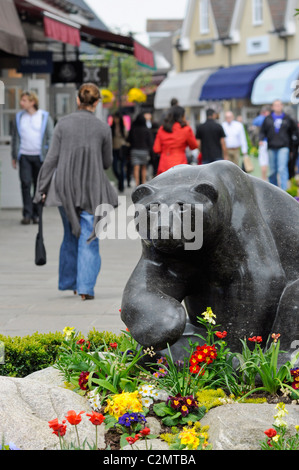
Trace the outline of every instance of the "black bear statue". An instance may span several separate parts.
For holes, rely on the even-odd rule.
[[[227,334],[226,341],[232,352],[241,351],[241,339],[256,335],[262,336],[264,344],[272,333],[280,334],[281,348],[287,352],[286,361],[294,354],[299,344],[299,204],[293,197],[279,188],[259,178],[247,174],[236,165],[228,161],[218,161],[209,164],[197,166],[187,165],[176,166],[135,189],[131,196],[136,209],[136,227],[141,237],[142,251],[140,259],[124,289],[121,308],[121,318],[137,342],[144,347],[160,351],[178,342],[188,330],[191,335],[199,326],[197,319],[209,306],[216,316],[216,321]]]

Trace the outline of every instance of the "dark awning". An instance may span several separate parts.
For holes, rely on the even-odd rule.
[[[259,74],[268,66],[272,65],[273,62],[269,63],[260,63],[254,64],[238,65],[220,69],[211,75],[203,86],[201,94],[199,98],[201,100],[225,100],[250,98],[254,81]]]
[[[26,39],[18,14],[15,6],[13,0],[1,0],[0,5],[0,50],[4,51],[7,53],[12,54],[18,56],[28,56],[28,48]]]

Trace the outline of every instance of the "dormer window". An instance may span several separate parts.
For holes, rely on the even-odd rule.
[[[252,0],[252,22],[254,26],[260,25],[263,24],[263,0]]]
[[[209,0],[199,0],[199,13],[200,19],[199,17],[200,27],[200,32],[201,34],[205,34],[209,33]]]

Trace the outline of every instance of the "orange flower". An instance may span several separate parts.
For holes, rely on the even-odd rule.
[[[66,418],[71,425],[76,425],[80,423],[82,419],[81,414],[85,413],[82,411],[77,414],[76,413],[74,410],[69,410],[66,416]]]
[[[97,425],[101,425],[105,419],[105,417],[100,413],[93,411],[92,410],[92,414],[87,414],[89,413],[85,414],[90,417],[90,420],[92,424]]]

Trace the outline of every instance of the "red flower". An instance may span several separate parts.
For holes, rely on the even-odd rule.
[[[248,338],[248,341],[260,343],[262,342],[262,337],[260,336],[254,336],[250,338]]]
[[[133,445],[138,439],[139,441],[139,437],[137,433],[135,436],[136,437],[128,436],[130,437],[126,437],[127,442],[131,445]]]
[[[105,419],[105,417],[101,414],[97,412],[93,411],[92,412],[91,414],[85,414],[90,417],[90,420],[92,424],[97,425],[101,425]]]
[[[227,331],[223,331],[223,332],[218,331],[214,334],[219,338],[222,339],[226,337],[227,335]]]
[[[200,368],[198,364],[194,364],[196,365],[191,365],[189,368],[190,372],[194,374],[197,374],[200,370]]]
[[[117,342],[113,342],[115,343],[109,343],[109,346],[114,349],[118,348],[117,347]]]
[[[80,423],[82,419],[81,414],[85,413],[82,411],[77,414],[76,413],[74,410],[69,410],[66,416],[66,418],[71,425],[76,425]]]
[[[76,344],[81,345],[81,348],[80,348],[83,352],[84,348],[85,346],[88,351],[90,348],[90,343],[89,341],[85,341],[85,339],[81,339],[77,341]]]
[[[265,433],[267,437],[272,438],[275,436],[276,436],[277,433],[275,429],[271,428],[270,428],[267,430],[263,432]]]
[[[147,427],[146,427],[142,429],[139,433],[141,436],[146,436],[150,434],[150,429]]]
[[[89,373],[89,372],[84,371],[80,374],[78,382],[80,387],[82,390],[86,390],[87,388]]]
[[[66,432],[67,426],[63,423],[65,423],[65,420],[63,420],[61,424],[58,422],[58,418],[56,418],[48,422],[49,426],[53,431],[53,435],[54,434],[58,436],[64,436]]]

